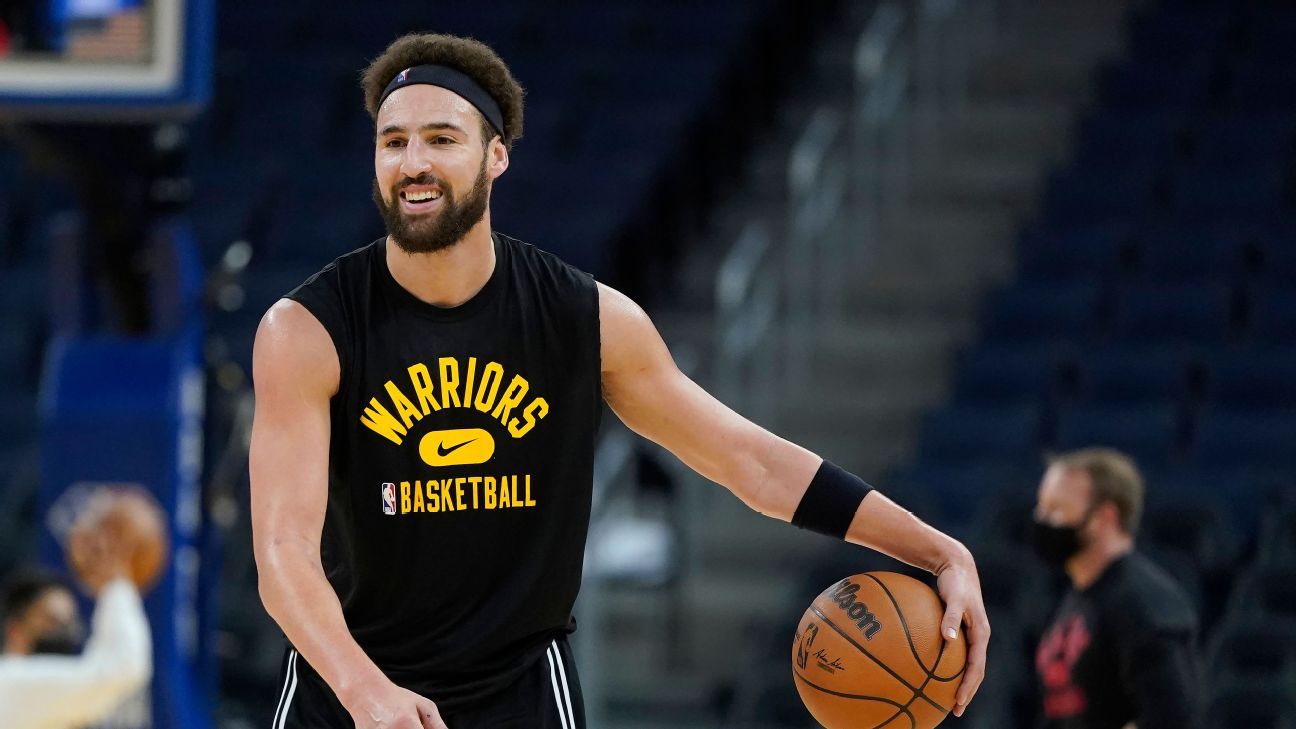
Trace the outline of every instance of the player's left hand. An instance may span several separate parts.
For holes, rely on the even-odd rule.
[[[985,675],[987,648],[991,631],[984,605],[978,576],[974,560],[970,552],[963,548],[958,556],[948,562],[938,575],[937,584],[939,593],[946,604],[946,611],[941,627],[942,636],[949,640],[956,638],[960,623],[965,626],[968,643],[967,661],[963,677],[955,697],[954,716],[961,716],[978,689]]]

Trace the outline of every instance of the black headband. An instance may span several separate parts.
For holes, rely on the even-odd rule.
[[[438,86],[451,91],[460,96],[477,108],[500,136],[504,137],[504,126],[502,113],[498,102],[470,76],[456,69],[447,66],[426,64],[414,66],[398,73],[388,84],[379,98],[377,107],[381,107],[386,98],[397,89],[410,85],[423,84]]]

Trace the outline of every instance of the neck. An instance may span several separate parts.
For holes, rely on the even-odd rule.
[[[483,288],[493,272],[496,260],[491,234],[490,217],[488,211],[463,239],[448,248],[429,253],[407,253],[392,242],[389,235],[386,247],[386,261],[391,274],[398,284],[423,302],[445,308],[458,306],[469,300]]]
[[[1096,542],[1069,560],[1065,565],[1065,569],[1073,584],[1078,589],[1086,589],[1092,585],[1114,561],[1129,553],[1133,547],[1133,539],[1126,535],[1117,535],[1108,539]]]

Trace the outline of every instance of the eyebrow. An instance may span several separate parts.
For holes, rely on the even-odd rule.
[[[419,132],[450,130],[458,132],[462,134],[466,134],[465,130],[457,125],[447,122],[436,122],[423,125],[419,127]],[[385,126],[379,133],[379,136],[406,132],[406,128],[400,125],[392,125]]]

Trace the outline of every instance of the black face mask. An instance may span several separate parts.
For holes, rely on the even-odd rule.
[[[80,653],[82,642],[82,629],[77,623],[69,623],[48,631],[33,641],[32,646],[32,653],[44,655],[76,655]]]
[[[1032,544],[1038,556],[1047,563],[1060,566],[1080,551],[1083,545],[1080,535],[1080,525],[1056,526],[1036,520],[1033,524]]]
[[[1046,562],[1060,567],[1085,547],[1081,532],[1092,516],[1097,506],[1095,503],[1088,508],[1077,523],[1073,525],[1057,526],[1036,520],[1033,522],[1032,543],[1037,554]]]

